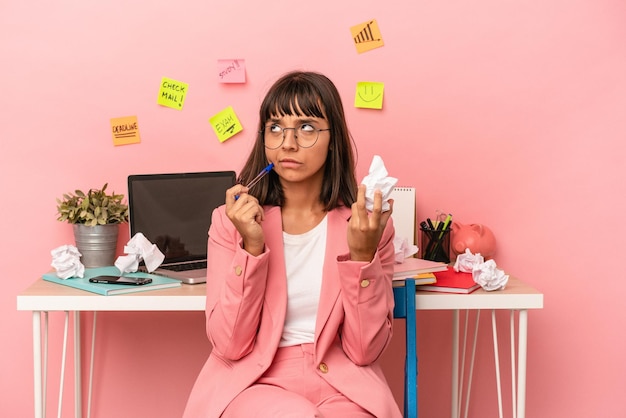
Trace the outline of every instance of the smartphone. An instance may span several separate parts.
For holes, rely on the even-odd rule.
[[[120,276],[122,277],[114,276],[98,276],[89,279],[89,282],[96,283],[114,284],[133,285],[144,285],[152,282],[151,278],[130,277]]]

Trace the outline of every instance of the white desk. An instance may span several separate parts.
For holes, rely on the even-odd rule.
[[[489,292],[479,289],[470,294],[455,294],[428,292],[420,291],[416,292],[416,310],[453,310],[453,322],[452,379],[452,393],[451,418],[457,418],[461,416],[459,382],[459,358],[460,354],[459,345],[459,310],[492,310],[492,329],[494,340],[494,350],[496,358],[498,397],[500,417],[503,416],[502,408],[495,310],[509,310],[511,314],[510,330],[511,334],[511,363],[513,368],[511,373],[513,393],[513,416],[519,418],[525,418],[526,374],[528,309],[543,309],[543,294],[514,277],[510,277],[505,290]],[[515,391],[515,347],[513,343],[514,329],[514,314],[518,310],[518,326],[517,391]],[[467,400],[470,393],[465,394]]]
[[[39,279],[17,296],[17,309],[33,312],[33,330],[35,417],[42,418],[44,413],[45,380],[43,376],[42,347],[42,314],[53,311],[66,311],[66,325],[71,311],[74,319],[75,417],[82,417],[80,326],[80,311],[205,311],[205,285],[184,285],[179,288],[140,292],[126,295],[103,296],[56,284]],[[527,309],[543,309],[543,294],[511,276],[506,289],[502,291],[487,292],[480,289],[468,295],[449,294],[418,291],[416,295],[416,310],[450,310],[454,312],[453,341],[452,417],[457,418],[460,412],[459,403],[459,369],[458,365],[459,353],[459,311],[485,309],[519,311],[518,336],[518,376],[516,400],[513,407],[517,410],[517,418],[525,418],[526,361],[527,341]],[[47,339],[47,321],[44,321],[44,338]],[[511,326],[515,325],[512,314]],[[515,348],[511,345],[512,357]],[[495,310],[492,316],[495,322]],[[43,348],[48,344],[44,341]]]

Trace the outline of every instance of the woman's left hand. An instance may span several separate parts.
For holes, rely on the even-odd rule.
[[[373,210],[369,214],[366,208],[365,200],[366,186],[361,184],[358,189],[357,201],[351,205],[352,215],[349,221],[347,236],[347,240],[350,252],[351,260],[356,261],[365,261],[370,262],[373,258],[377,250],[378,245],[387,222],[393,211],[393,200],[389,199],[390,210],[382,213],[382,191],[376,190],[374,194]]]

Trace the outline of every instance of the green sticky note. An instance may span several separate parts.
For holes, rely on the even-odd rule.
[[[210,118],[210,122],[220,142],[223,142],[235,135],[243,130],[243,128],[232,107],[230,106]]]
[[[189,84],[164,77],[162,79],[157,102],[160,105],[179,110],[182,110]]]
[[[383,103],[384,87],[384,83],[378,82],[358,82],[357,84],[355,96],[355,107],[360,108],[382,109]]]

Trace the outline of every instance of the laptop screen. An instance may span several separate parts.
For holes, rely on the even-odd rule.
[[[168,263],[197,260],[205,260],[207,256],[208,231],[213,210],[224,203],[226,190],[235,184],[235,171],[224,171],[222,172],[210,172],[130,175],[128,179],[128,201],[130,216],[129,224],[131,237],[140,231],[151,242],[157,246],[165,256],[164,264]]]

